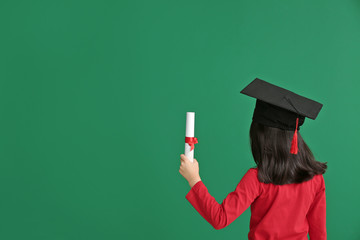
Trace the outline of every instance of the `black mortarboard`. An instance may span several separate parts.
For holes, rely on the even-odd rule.
[[[315,120],[323,105],[320,103],[294,93],[288,90],[269,83],[263,80],[256,78],[240,92],[244,94],[257,99],[252,121],[268,126],[288,130],[295,130],[295,131],[291,147],[291,153],[297,154],[297,131],[300,130],[300,126],[304,123],[306,117]]]

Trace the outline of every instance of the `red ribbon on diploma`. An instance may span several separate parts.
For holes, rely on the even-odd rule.
[[[194,144],[198,143],[198,141],[196,137],[185,137],[185,143],[187,143],[191,146],[191,150],[190,150],[191,152],[194,148]]]

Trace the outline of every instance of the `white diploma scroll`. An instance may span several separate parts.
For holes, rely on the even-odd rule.
[[[186,130],[185,137],[188,137],[196,139],[194,142],[192,151],[191,149],[191,145],[190,144],[185,142],[185,154],[190,161],[193,162],[194,154],[194,144],[197,143],[197,139],[195,138],[194,137],[195,118],[195,112],[187,112],[186,117]]]

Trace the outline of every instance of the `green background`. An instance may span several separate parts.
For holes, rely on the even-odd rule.
[[[316,120],[307,119],[301,129],[301,134],[319,161],[328,162],[328,170],[324,176],[326,182],[328,239],[360,239],[359,143],[360,35],[360,2],[355,0],[289,1],[250,0],[238,1],[50,1],[2,1],[0,6],[0,240],[130,239],[246,239],[249,228],[250,209],[223,230],[216,230],[200,216],[184,197],[191,188],[179,172],[180,154],[184,152],[185,120],[187,110],[196,112],[195,136],[200,140],[195,146],[195,158],[199,161],[201,179],[219,203],[234,189],[246,171],[254,165],[249,145],[249,131],[255,100],[240,93],[241,89],[257,77],[325,104]]]

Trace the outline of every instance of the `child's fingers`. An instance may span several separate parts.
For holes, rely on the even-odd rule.
[[[187,155],[182,154],[180,155],[181,157],[181,161],[185,161],[184,162],[189,159],[185,156]]]

